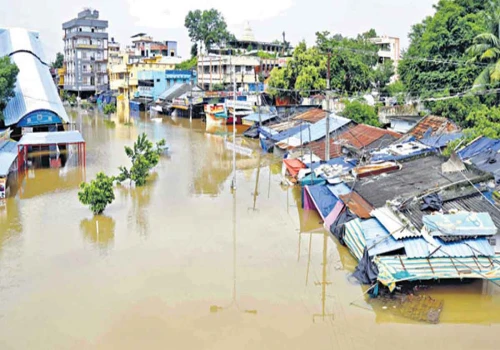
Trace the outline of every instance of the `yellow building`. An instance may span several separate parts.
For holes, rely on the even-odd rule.
[[[134,56],[127,52],[121,52],[119,56],[116,60],[116,64],[110,65],[109,73],[110,89],[119,93],[127,97],[134,97],[138,90],[138,72],[143,71],[162,71],[175,69],[178,60],[172,59],[169,57],[158,56],[149,58],[139,57]]]
[[[59,84],[57,84],[60,91],[62,91],[64,87],[64,77],[66,73],[66,68],[64,67],[62,68],[57,69],[58,83]]]

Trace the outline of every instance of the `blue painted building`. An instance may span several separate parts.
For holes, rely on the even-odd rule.
[[[46,60],[38,33],[19,28],[0,29],[0,57],[9,56],[19,69],[13,98],[10,99],[3,113],[4,117],[3,126],[10,127],[14,130],[12,136],[17,137],[21,135],[21,128],[30,128],[30,131],[54,131],[61,130],[64,124],[69,123],[69,118],[60,99]]]
[[[139,96],[142,97],[151,98],[155,100],[165,91],[177,84],[190,84],[197,85],[197,76],[195,71],[183,70],[166,70],[164,71],[142,71],[138,72],[138,86]]]

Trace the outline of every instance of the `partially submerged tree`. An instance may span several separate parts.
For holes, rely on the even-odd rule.
[[[137,186],[142,186],[146,183],[150,170],[154,168],[158,164],[163,147],[166,143],[164,139],[154,145],[147,137],[148,136],[144,133],[139,135],[137,141],[134,143],[133,148],[126,146],[125,151],[127,155],[130,159],[132,164],[130,170],[123,166],[119,168],[120,174],[116,179],[121,182],[128,180],[132,181]]]
[[[116,105],[111,103],[104,105],[103,110],[104,114],[108,115],[116,112]]]
[[[99,172],[94,180],[89,183],[80,183],[80,190],[78,193],[78,198],[82,204],[90,206],[91,211],[96,215],[103,213],[107,205],[112,203],[115,198],[113,187],[114,178],[106,176],[103,172]]]
[[[19,70],[15,63],[12,63],[9,56],[0,57],[0,119],[3,119],[3,110],[6,108],[7,104],[12,97],[14,97],[14,90]]]

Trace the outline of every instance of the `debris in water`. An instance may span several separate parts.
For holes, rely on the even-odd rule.
[[[411,294],[409,295],[394,295],[381,297],[374,302],[381,302],[383,311],[389,309],[394,313],[401,316],[415,321],[435,324],[439,323],[440,315],[444,304],[443,300],[436,300],[429,296],[419,295],[419,296]]]

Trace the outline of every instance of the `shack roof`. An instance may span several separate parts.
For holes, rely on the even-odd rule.
[[[466,178],[470,179],[474,182],[474,178],[486,176],[483,172],[470,168],[463,173],[459,172],[442,174],[442,165],[447,161],[436,155],[431,155],[426,157],[415,159],[402,163],[402,170],[374,178],[358,179],[355,185],[355,190],[364,198],[376,208],[384,206],[387,201],[395,199],[407,199],[412,196],[416,195],[428,190],[459,182],[467,182]]]
[[[62,131],[58,132],[43,132],[29,133],[24,135],[18,143],[18,145],[45,145],[68,144],[83,143],[85,142],[82,136],[79,131]]]
[[[297,120],[306,121],[314,124],[315,123],[325,118],[330,114],[328,112],[318,108],[314,108],[302,113],[301,113],[297,115],[292,118],[293,120]]]
[[[444,133],[449,133],[456,132],[460,130],[458,126],[452,121],[447,118],[438,116],[431,115],[426,117],[425,117],[416,124],[414,128],[409,131],[409,134],[419,139],[424,138],[424,136],[431,136],[438,135]]]
[[[468,186],[463,189],[452,191],[445,191],[441,194],[443,199],[443,212],[448,212],[452,210],[464,211],[465,212],[488,213],[493,221],[496,227],[500,227],[500,208],[496,202],[487,199],[471,186]],[[420,200],[415,200],[401,210],[401,213],[406,216],[417,229],[421,230],[423,226],[423,217],[431,213],[428,211],[422,211]]]
[[[9,174],[9,170],[16,159],[17,157],[17,153],[9,152],[0,152],[0,177],[5,177]]]
[[[288,139],[281,142],[277,144],[280,148],[284,149],[288,149],[298,147],[304,144],[324,138],[326,135],[326,126],[327,118],[325,118],[311,125],[306,129],[299,132]],[[347,125],[352,122],[350,119],[345,118],[334,115],[336,114],[332,114],[328,117],[329,119],[330,132],[333,132]]]
[[[379,148],[385,145],[386,146],[395,140],[400,138],[402,135],[393,131],[379,128],[363,124],[360,124],[356,126],[343,133],[339,136],[339,143],[343,144],[347,144],[359,149],[368,147],[371,148]],[[383,140],[387,142],[376,142],[382,139],[387,136],[389,137]]]
[[[170,101],[174,99],[179,97],[189,91],[190,91],[191,87],[190,84],[182,83],[176,83],[170,87],[160,94],[158,98],[161,100]]]

